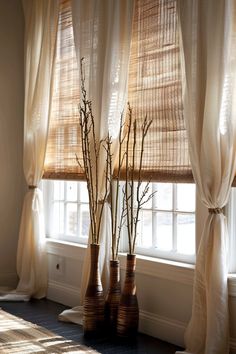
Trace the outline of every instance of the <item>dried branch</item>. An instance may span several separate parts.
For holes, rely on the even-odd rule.
[[[122,209],[119,215],[120,197],[120,180],[121,170],[122,164],[124,160],[124,153],[122,153],[122,144],[125,138],[122,134],[123,130],[123,114],[121,114],[119,131],[118,146],[118,164],[115,178],[113,178],[113,159],[114,157],[112,153],[112,141],[111,137],[108,137],[106,147],[108,159],[108,171],[107,180],[110,187],[110,206],[111,218],[112,240],[112,260],[116,260],[118,256],[119,243],[121,230],[123,224],[124,212],[123,207],[124,209],[124,205],[122,202]]]
[[[81,169],[82,167],[85,174],[87,185],[89,201],[89,209],[91,225],[92,243],[95,244],[99,243],[100,239],[100,233],[101,221],[105,203],[107,198],[108,190],[107,181],[105,184],[105,190],[100,198],[99,193],[98,171],[100,150],[102,142],[97,140],[95,132],[95,124],[92,109],[92,104],[90,100],[88,100],[85,85],[85,74],[83,66],[83,57],[80,63],[81,89],[82,95],[81,103],[79,107],[79,119],[81,139],[83,163],[83,167],[77,155],[76,160]],[[106,163],[105,171],[108,168]]]
[[[132,251],[132,226],[131,228],[132,221],[130,213],[131,208],[130,207],[130,190],[132,190],[132,181],[130,185],[130,176],[129,170],[130,172],[129,159],[129,147],[130,137],[132,122],[132,110],[128,102],[128,118],[129,116],[128,123],[128,128],[126,146],[126,161],[125,168],[126,166],[125,185],[125,196],[127,212],[126,216],[127,220],[127,229],[128,235],[129,249],[129,253],[133,252]]]
[[[121,233],[122,229],[125,223],[125,218],[127,211],[125,203],[125,193],[123,189],[122,191],[123,196],[122,201],[122,207],[121,212],[120,219],[118,227],[118,234],[116,248],[116,260],[118,256],[119,243],[120,241]]]
[[[126,169],[125,184],[125,197],[127,212],[126,211],[127,225],[128,238],[129,246],[129,253],[133,254],[135,250],[135,246],[136,242],[139,218],[140,213],[142,206],[146,203],[153,197],[154,193],[149,194],[150,180],[146,185],[141,194],[142,176],[142,171],[144,151],[144,142],[152,121],[149,121],[146,115],[141,127],[141,149],[140,153],[138,157],[138,172],[137,185],[135,189],[135,178],[134,174],[135,168],[135,163],[137,156],[137,151],[136,147],[137,139],[137,127],[136,120],[133,121],[132,117],[133,111],[128,103],[128,112],[129,116],[127,129],[128,129],[126,144],[126,158],[125,165]],[[130,162],[129,147],[131,143],[132,158]],[[131,126],[133,133],[133,138],[131,142],[130,140]],[[134,199],[134,195],[136,195],[136,204],[135,206]]]

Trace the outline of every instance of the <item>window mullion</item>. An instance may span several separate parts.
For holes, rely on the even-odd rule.
[[[66,223],[67,217],[67,189],[66,182],[65,180],[63,184],[64,190],[64,202],[63,200],[64,208],[64,235],[68,234],[67,233],[67,221]]]
[[[156,192],[153,197],[152,200],[152,247],[157,248],[158,246],[158,228],[157,226],[158,212],[156,211],[157,207],[157,200],[158,196],[157,195],[158,185],[157,183],[153,183],[152,186],[152,193]]]
[[[79,237],[82,235],[80,234],[81,226],[80,228],[81,224],[80,216],[81,214],[81,194],[80,185],[78,181],[77,184],[77,237]]]
[[[173,207],[173,211],[172,215],[173,219],[172,226],[172,243],[173,251],[176,252],[177,252],[177,184],[173,184],[172,202]]]

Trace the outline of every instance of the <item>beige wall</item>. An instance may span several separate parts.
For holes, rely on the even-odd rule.
[[[6,277],[9,281],[15,278],[15,262],[18,234],[24,186],[22,163],[23,137],[23,128],[24,74],[23,60],[24,40],[23,36],[24,24],[23,9],[22,11],[21,0],[0,0],[0,286],[4,283]]]

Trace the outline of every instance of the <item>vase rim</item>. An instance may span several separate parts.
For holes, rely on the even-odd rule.
[[[135,258],[136,256],[136,254],[133,254],[127,253],[127,258]]]
[[[110,263],[114,263],[115,264],[120,262],[119,259],[113,260],[114,259],[110,259]]]

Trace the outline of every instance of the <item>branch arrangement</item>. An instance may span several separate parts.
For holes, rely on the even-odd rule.
[[[122,123],[123,119],[123,115],[121,115],[119,131],[118,146],[118,163],[115,174],[113,174],[113,157],[112,148],[112,140],[110,136],[108,136],[106,145],[107,147],[108,169],[107,178],[109,189],[111,221],[112,239],[112,260],[117,260],[118,258],[119,244],[121,233],[122,228],[124,224],[125,212],[125,199],[123,198],[121,203],[121,190],[120,180],[121,170],[123,163],[125,155],[122,151],[122,145],[125,139],[125,135],[122,136],[123,129],[123,125]]]
[[[128,112],[127,135],[125,157],[125,168],[126,172],[125,177],[125,196],[126,210],[127,228],[129,247],[129,253],[134,255],[137,235],[137,228],[139,220],[140,211],[144,204],[148,202],[153,196],[156,192],[149,194],[150,185],[150,181],[146,183],[144,188],[142,190],[141,187],[143,182],[141,173],[143,164],[144,144],[147,133],[152,121],[147,119],[147,115],[144,119],[141,128],[141,150],[138,156],[137,155],[136,142],[137,144],[137,124],[136,119],[133,119],[132,109],[128,103]],[[138,159],[138,175],[137,180],[134,175],[135,165],[136,156]],[[133,136],[131,140],[131,130],[133,134]],[[132,153],[130,160],[130,149]]]
[[[89,199],[89,208],[91,227],[91,244],[99,244],[101,223],[105,203],[109,197],[110,210],[111,214],[112,244],[112,261],[118,258],[119,243],[122,229],[126,219],[129,245],[129,253],[134,254],[137,235],[137,229],[141,208],[153,197],[154,193],[149,194],[150,181],[146,183],[145,187],[141,188],[143,183],[142,178],[142,171],[145,139],[152,121],[149,121],[146,116],[143,121],[141,128],[141,151],[137,153],[137,121],[133,118],[132,109],[128,103],[128,119],[126,133],[123,135],[123,116],[121,114],[118,143],[118,160],[115,175],[113,172],[113,160],[112,137],[108,134],[104,140],[98,140],[95,133],[95,124],[92,109],[92,102],[88,100],[85,85],[85,76],[83,68],[83,59],[81,59],[80,67],[81,73],[81,90],[82,96],[81,103],[79,107],[79,119],[82,149],[82,161],[76,156],[77,163],[84,171],[86,179]],[[105,155],[105,166],[104,171],[105,181],[104,186],[99,186],[99,159],[102,148]],[[121,192],[121,172],[123,165],[125,168],[125,177],[124,186]],[[135,170],[135,162],[138,158],[138,177],[134,176]]]
[[[105,148],[105,143],[103,139],[98,141],[95,132],[95,125],[91,101],[87,97],[87,93],[85,87],[85,76],[83,68],[83,59],[81,59],[80,67],[81,73],[81,82],[82,102],[79,107],[79,118],[81,138],[83,162],[82,163],[76,155],[77,164],[84,170],[87,184],[89,203],[89,207],[91,226],[91,244],[99,244],[101,223],[104,207],[108,194],[108,184],[106,179],[103,193],[101,193],[98,183],[99,163],[99,158],[101,150],[101,147]],[[109,166],[107,156],[106,158],[105,175],[108,175],[108,170]]]

